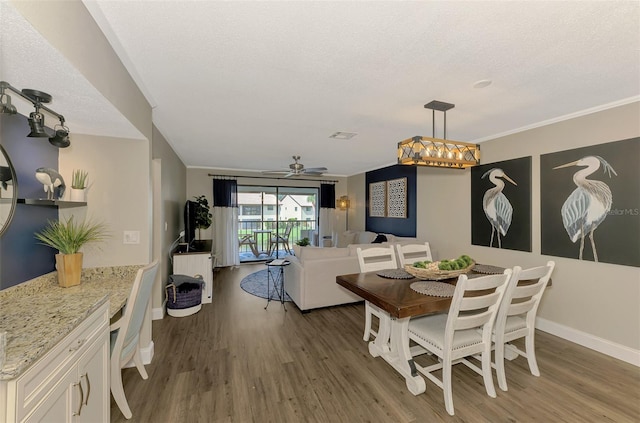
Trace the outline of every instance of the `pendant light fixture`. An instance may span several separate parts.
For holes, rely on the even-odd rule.
[[[434,100],[424,105],[425,108],[432,110],[432,137],[415,136],[398,143],[398,163],[405,165],[416,165],[438,167],[445,167],[461,169],[473,166],[479,164],[480,153],[480,149],[479,145],[449,140],[446,139],[446,111],[455,107],[454,104]],[[443,139],[435,138],[435,110],[443,112],[444,116],[444,132]]]

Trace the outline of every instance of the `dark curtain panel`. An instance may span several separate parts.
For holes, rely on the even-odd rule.
[[[213,207],[237,207],[237,180],[231,180],[213,179]]]
[[[328,208],[335,209],[335,184],[326,184],[322,183],[320,187],[320,208]]]

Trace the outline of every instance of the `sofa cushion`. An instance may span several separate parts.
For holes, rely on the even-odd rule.
[[[324,248],[312,247],[308,246],[301,249],[299,259],[301,263],[308,260],[320,260],[330,258],[345,257],[349,255],[348,249],[344,248]]]
[[[345,232],[339,233],[337,239],[336,247],[345,247],[350,244],[354,243],[355,238],[357,234],[356,232],[346,231]]]
[[[360,231],[362,232],[357,232],[356,240],[355,238],[354,242],[358,244],[368,244],[373,242],[377,235],[376,233],[372,232],[364,231]]]

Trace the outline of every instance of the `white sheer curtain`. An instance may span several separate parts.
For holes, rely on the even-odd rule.
[[[238,226],[237,185],[236,180],[214,179],[213,184],[213,235],[214,253],[217,265],[221,267],[240,265],[239,249]]]
[[[238,230],[238,207],[213,207],[213,213],[214,237],[214,254],[216,258],[217,265],[221,267],[240,265]]]

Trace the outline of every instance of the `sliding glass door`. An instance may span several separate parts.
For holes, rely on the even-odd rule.
[[[238,185],[238,227],[240,243],[240,262],[259,261],[282,257],[293,253],[293,245],[302,238],[314,239],[317,231],[318,219],[318,188],[259,186]]]

